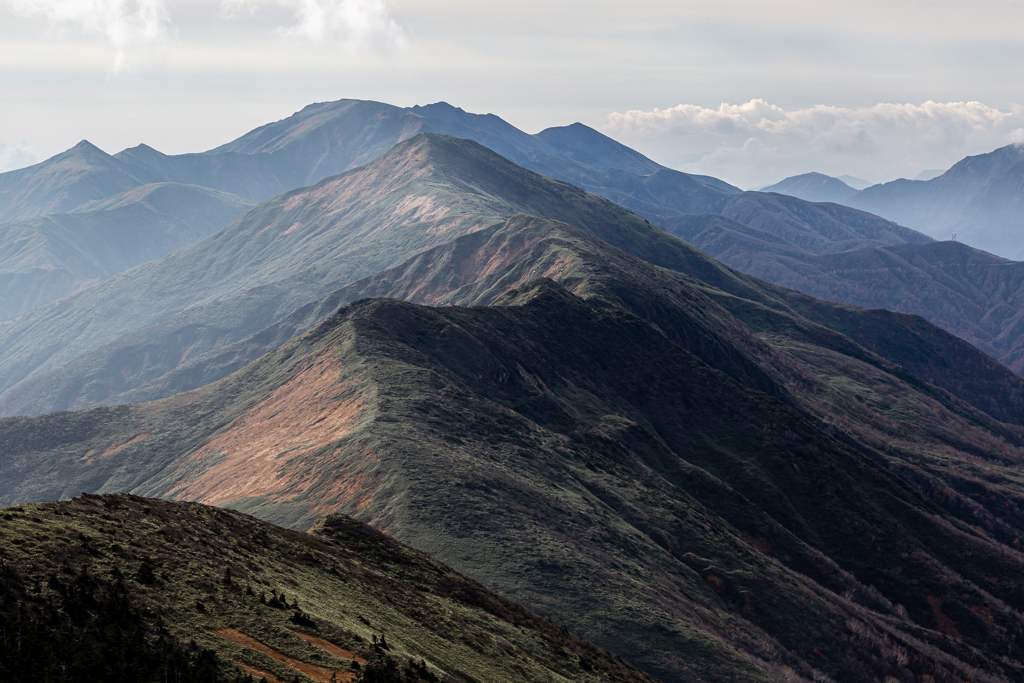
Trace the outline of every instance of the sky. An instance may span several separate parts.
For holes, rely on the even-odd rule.
[[[444,101],[476,113],[494,113],[530,133],[579,120],[671,167],[713,175],[748,189],[810,171],[882,181],[948,167],[965,156],[1024,141],[1024,39],[1024,1],[870,0],[683,1],[645,0],[489,0],[207,0],[0,0],[0,171],[29,165],[87,139],[110,153],[144,142],[167,153],[204,151],[265,123],[286,117],[309,103],[347,98],[372,99],[402,106]]]

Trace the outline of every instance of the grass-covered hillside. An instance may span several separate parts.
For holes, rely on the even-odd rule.
[[[662,295],[649,320],[600,301],[590,304],[545,278],[511,290],[487,308],[423,307],[384,298],[359,301],[304,335],[218,383],[152,403],[0,422],[7,501],[59,498],[81,491],[129,491],[229,506],[302,530],[330,511],[352,514],[616,653],[662,681],[813,680],[1014,680],[1024,670],[1018,657],[1024,644],[1024,557],[1019,552],[1019,448],[1012,431],[826,329],[759,307],[769,345],[749,352],[793,361],[777,368],[780,399],[750,388],[683,349],[670,325],[687,330],[685,307]],[[945,433],[904,427],[887,450],[871,442],[898,414],[912,420],[915,411],[957,421],[972,439],[963,458]],[[857,407],[869,428],[864,434],[810,413],[814,406],[837,414]],[[963,471],[942,470],[956,457],[990,477],[987,488],[971,489]],[[697,294],[693,308],[726,322],[731,314]],[[794,365],[797,357],[818,358],[815,375]],[[809,403],[786,405],[802,381]]]
[[[0,678],[7,683],[119,682],[239,683],[243,681],[326,683],[337,681],[452,683],[457,681],[636,682],[653,681],[616,658],[419,553],[354,520],[338,515],[321,519],[311,534],[288,531],[236,512],[197,505],[119,495],[84,496],[58,503],[23,505],[0,509]]]

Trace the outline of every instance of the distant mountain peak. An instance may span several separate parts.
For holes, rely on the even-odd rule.
[[[763,188],[759,191],[783,194],[814,202],[821,202],[844,203],[857,194],[856,190],[837,178],[816,172],[811,172],[789,177],[778,183]]]
[[[68,158],[78,157],[111,159],[110,155],[89,141],[84,139],[64,152],[53,157],[49,160],[43,162],[44,164],[48,161],[53,161]]]

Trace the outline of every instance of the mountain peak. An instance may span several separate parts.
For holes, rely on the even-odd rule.
[[[87,140],[83,139],[78,143],[61,154],[54,158],[78,156],[93,157],[101,157],[107,159],[111,158],[111,156],[95,145]]]
[[[795,197],[813,202],[822,202],[843,203],[859,193],[840,179],[817,172],[810,172],[804,174],[793,176],[773,185],[762,188],[760,192],[772,192]]]
[[[467,116],[467,112],[460,107],[456,107],[444,101],[440,101],[426,105],[416,105],[409,108],[410,111],[422,115],[441,120],[449,121],[458,119]]]
[[[606,166],[616,168],[638,175],[647,175],[665,168],[643,155],[584,124],[577,122],[566,126],[548,128],[535,135],[560,154],[579,162],[597,166]]]

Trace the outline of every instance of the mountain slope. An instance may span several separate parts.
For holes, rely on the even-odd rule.
[[[61,213],[0,225],[0,319],[13,318],[29,310],[76,292],[135,266],[189,246],[215,232],[253,204],[246,199],[205,188],[165,183],[138,187],[100,201],[87,202],[71,213]]]
[[[1024,369],[1024,352],[1019,339],[1023,265],[953,241],[873,247],[822,255],[812,254],[768,233],[715,216],[688,216],[669,225],[672,232],[728,265],[765,280],[827,300],[918,315],[969,342],[1020,374]]]
[[[814,202],[846,203],[859,192],[839,179],[819,173],[813,172],[787,178],[780,182],[760,189],[761,192],[785,194]]]
[[[314,186],[261,203],[218,233],[197,244],[0,325],[0,391],[5,393],[35,375],[56,369],[82,354],[142,329],[185,311],[186,337],[192,340],[175,356],[176,361],[249,336],[305,304],[352,281],[399,263],[415,253],[523,212],[572,223],[653,263],[663,263],[665,246],[675,239],[642,219],[595,195],[522,169],[473,142],[423,134],[401,144],[373,163]]]
[[[313,534],[294,533],[237,513],[195,505],[126,496],[84,496],[55,504],[27,505],[0,510],[5,520],[0,531],[5,558],[0,574],[0,622],[8,642],[0,652],[0,676],[8,683],[111,680],[240,681],[239,674],[271,681],[465,681],[651,681],[606,653],[420,554],[347,517],[322,518]]]
[[[931,180],[923,181],[899,180],[871,187],[849,200],[849,205],[881,215],[937,238],[948,238],[951,232],[972,246],[1010,259],[1021,260],[1024,253],[1021,246],[1024,229],[1021,208],[1024,195],[1024,145],[1009,145],[989,153],[965,158],[941,175]]]
[[[0,173],[0,222],[7,222],[55,213],[67,213],[87,201],[110,196],[155,180],[143,180],[135,176],[134,169],[122,163],[85,140],[74,147],[39,164],[19,170]]]
[[[97,403],[111,405],[161,398],[220,379],[324,320],[340,307],[360,298],[386,296],[431,305],[487,305],[513,288],[539,276],[555,278],[581,296],[624,307],[640,315],[658,315],[657,307],[647,310],[643,301],[657,298],[645,289],[662,275],[661,270],[571,226],[521,214],[509,220],[426,251],[397,266],[352,283],[298,309],[249,337],[182,360],[183,350],[195,344],[188,327],[196,320],[186,312],[83,356],[57,370],[25,383],[0,403],[0,410],[16,414],[35,414],[88,407]],[[735,324],[702,312],[692,299],[702,300],[705,306],[716,307],[691,288],[679,302],[694,320],[685,326],[657,317],[657,324],[683,346],[717,368],[758,389],[777,394],[778,390],[757,366],[748,348],[760,343],[744,336]],[[721,267],[680,241],[672,240],[658,246],[659,258],[667,265],[685,271],[714,270]],[[102,395],[92,394],[100,386]]]
[[[514,290],[488,308],[425,308],[385,299],[358,301],[316,329],[216,384],[155,403],[2,421],[5,500],[57,497],[67,490],[130,490],[229,505],[305,529],[322,513],[339,510],[356,515],[603,644],[663,680],[760,680],[827,675],[837,680],[881,680],[885,675],[986,680],[1019,677],[1022,666],[1011,654],[1021,646],[1024,560],[1011,543],[1024,531],[1020,505],[946,511],[923,494],[942,479],[896,449],[885,453],[841,443],[794,410],[715,371],[636,315],[586,303],[543,279]],[[1002,450],[972,456],[1005,486],[1006,503],[1019,499],[1020,444],[985,427],[979,416],[947,396],[888,392],[915,382],[844,339],[806,324],[785,330],[766,308],[760,333],[797,355],[818,354],[821,372],[846,372],[839,394],[874,387],[865,410],[935,412],[966,440],[987,437]],[[980,514],[1001,514],[1004,528],[984,532],[975,526]],[[918,429],[902,441],[935,436]],[[846,413],[859,402],[852,398],[835,412]]]

